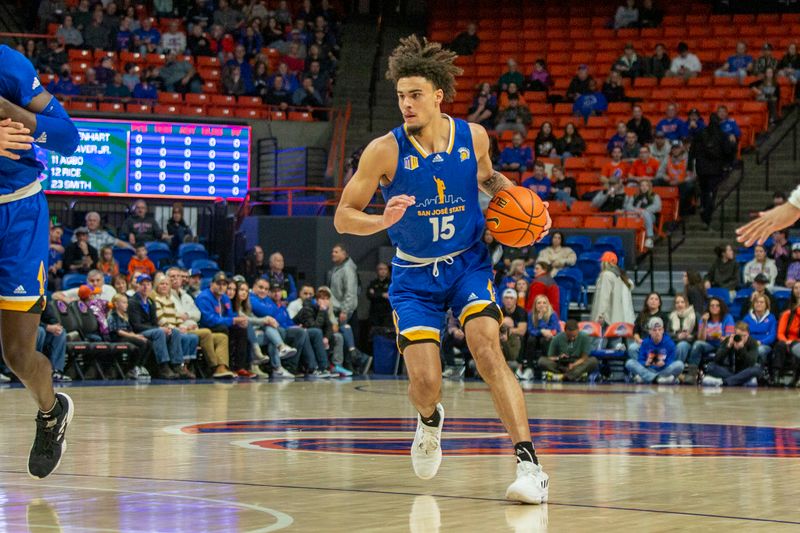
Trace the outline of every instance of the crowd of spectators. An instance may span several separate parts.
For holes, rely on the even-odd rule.
[[[195,67],[195,59],[204,57],[217,58],[220,67],[219,88],[223,94],[257,96],[265,103],[285,109],[290,106],[309,108],[327,106],[330,102],[339,54],[340,28],[337,13],[323,0],[316,6],[305,0],[293,12],[284,0],[269,9],[266,0],[195,0],[191,2],[157,2],[155,11],[148,13],[142,3],[129,0],[105,2],[82,0],[72,9],[66,8],[62,0],[41,0],[39,7],[40,30],[45,31],[50,25],[57,24],[56,37],[45,42],[30,40],[18,47],[32,62],[39,72],[58,75],[47,88],[54,94],[61,96],[111,97],[125,99],[155,100],[160,92],[200,93],[205,91],[202,70]],[[73,72],[68,53],[73,49],[165,55],[163,64],[141,66],[133,62],[115,64],[113,57],[104,57],[81,73]],[[276,65],[265,53],[267,47],[279,55]],[[83,81],[75,82],[75,74],[82,74]]]

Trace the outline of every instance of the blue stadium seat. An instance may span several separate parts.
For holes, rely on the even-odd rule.
[[[134,255],[134,251],[130,249],[126,248],[119,248],[115,247],[113,250],[113,254],[114,258],[117,262],[119,264],[120,272],[124,274],[128,274],[128,265],[131,259]]]
[[[62,227],[63,232],[61,241],[63,246],[68,246],[72,242],[72,238],[74,233],[74,229],[63,226]]]
[[[62,282],[62,289],[67,290],[78,287],[86,283],[86,275],[79,273],[68,273],[64,275]]]
[[[559,304],[560,309],[558,311],[560,320],[564,321],[568,320],[569,302],[569,290],[563,286],[559,285]]]
[[[599,263],[602,252],[591,250],[593,251],[584,252],[578,255],[578,260],[590,260],[595,261]]]
[[[775,289],[772,293],[777,309],[772,309],[771,312],[777,317],[779,317],[781,312],[784,308],[786,304],[789,300],[791,296],[791,289]]]
[[[753,292],[753,288],[744,288],[737,291],[732,303],[730,304],[729,311],[732,317],[736,320],[742,319],[742,312],[745,306]]]
[[[197,259],[191,263],[190,269],[199,269],[203,278],[209,277],[213,277],[220,269],[218,265],[215,261],[207,259]]]
[[[172,259],[172,254],[170,249],[166,242],[156,241],[146,243],[146,247],[148,252],[148,257],[157,265],[165,259]]]
[[[565,246],[572,248],[574,252],[578,255],[583,252],[591,250],[592,246],[592,241],[590,237],[583,235],[571,235],[566,237],[565,242]]]
[[[581,271],[583,275],[584,286],[593,285],[596,281],[601,270],[599,260],[584,258],[583,255],[578,260],[575,267]]]
[[[724,302],[729,307],[731,303],[730,296],[730,291],[727,289],[719,287],[712,287],[707,290],[707,294],[709,298],[714,297],[718,298]]]
[[[565,290],[567,295],[567,301],[578,303],[579,305],[583,303],[582,295],[583,295],[581,280],[572,275],[559,272],[554,279],[557,285]]]
[[[624,254],[624,247],[622,238],[619,236],[600,236],[595,240],[594,245],[595,246],[602,244],[609,244],[613,246],[613,250],[618,256]]]
[[[187,243],[179,246],[178,252],[180,260],[178,261],[186,268],[191,268],[191,265],[197,260],[206,260],[210,258],[208,252],[202,244],[196,243]]]

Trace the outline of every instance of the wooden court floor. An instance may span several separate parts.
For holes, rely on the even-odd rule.
[[[290,383],[194,384],[68,387],[78,411],[68,434],[69,450],[58,472],[44,481],[30,480],[24,469],[33,432],[32,403],[23,389],[0,387],[0,531],[73,532],[116,531],[266,532],[275,531],[475,532],[690,531],[800,531],[800,392],[754,389],[711,391],[688,387],[530,385],[525,391],[536,445],[551,480],[549,505],[525,506],[506,503],[502,498],[515,470],[506,435],[496,421],[490,396],[482,382],[445,382],[443,393],[445,410],[444,461],[437,477],[425,483],[414,476],[408,455],[414,422],[402,379]]]

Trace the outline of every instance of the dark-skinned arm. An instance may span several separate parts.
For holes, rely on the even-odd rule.
[[[0,97],[0,119],[10,118],[11,120],[22,124],[31,131],[36,143],[40,146],[67,156],[73,154],[78,145],[79,137],[77,129],[59,102],[49,92],[45,90],[32,98],[29,104],[23,108],[4,98]]]

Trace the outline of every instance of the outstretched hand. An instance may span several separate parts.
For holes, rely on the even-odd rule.
[[[737,237],[737,241],[749,247],[756,243],[763,244],[770,236],[774,232],[788,227],[794,224],[800,217],[800,210],[790,203],[788,202],[764,212],[760,212],[758,218],[755,219],[736,230]]]
[[[31,131],[21,123],[12,121],[9,117],[0,121],[0,156],[15,160],[21,159],[19,155],[11,152],[10,150],[30,150],[35,139],[29,135]]]
[[[549,213],[549,202],[543,202],[545,207],[546,221],[545,225],[536,242],[538,242],[548,235],[552,225],[552,220]]]
[[[395,224],[402,218],[408,207],[413,206],[416,201],[414,196],[402,195],[393,196],[387,203],[383,215],[383,224],[384,228],[388,228]]]

